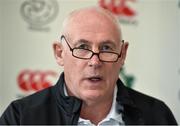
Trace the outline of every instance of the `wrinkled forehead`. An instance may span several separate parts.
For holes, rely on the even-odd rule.
[[[77,33],[80,34],[85,32],[94,33],[101,33],[101,32],[109,34],[113,34],[117,39],[121,40],[121,33],[120,28],[118,22],[112,13],[107,10],[101,8],[95,7],[91,7],[93,8],[87,8],[73,11],[73,12],[69,14],[69,15],[64,21],[63,25],[62,34],[67,34],[72,36],[73,35]]]

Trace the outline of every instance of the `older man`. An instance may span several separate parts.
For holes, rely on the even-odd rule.
[[[0,124],[51,124],[74,125],[110,125],[133,124],[177,124],[175,119],[168,107],[161,101],[151,97],[147,96],[124,86],[119,78],[119,70],[123,65],[125,60],[128,47],[128,43],[123,41],[118,23],[111,13],[101,8],[92,7],[74,11],[64,20],[61,36],[61,42],[58,41],[53,44],[54,53],[56,60],[59,65],[64,67],[64,71],[61,75],[56,85],[37,93],[22,99],[12,102],[0,119]]]

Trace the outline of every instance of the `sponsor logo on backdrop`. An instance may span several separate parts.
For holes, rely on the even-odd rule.
[[[127,74],[126,69],[125,71],[125,67],[122,67],[119,74],[121,78],[126,86],[132,88],[134,85],[135,80],[135,76],[131,74]]]
[[[20,9],[20,12],[24,20],[29,24],[29,28],[33,30],[48,31],[51,29],[46,25],[49,24],[51,22],[57,17],[59,9],[58,2],[55,0],[27,0],[23,2]]]
[[[120,23],[125,24],[130,24],[135,25],[137,24],[137,20],[136,22],[135,18],[137,14],[135,10],[127,4],[129,3],[132,2],[130,3],[134,3],[137,1],[135,0],[99,0],[99,5],[104,8],[110,10],[113,14],[117,15],[120,22]]]
[[[39,91],[46,88],[51,86],[54,85],[53,80],[57,80],[57,73],[53,71],[49,70],[49,71],[31,70],[24,70],[20,72],[17,78],[17,82],[19,89],[28,94],[29,93]]]

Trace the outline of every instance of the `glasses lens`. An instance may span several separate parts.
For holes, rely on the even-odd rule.
[[[93,52],[89,50],[83,49],[74,48],[73,51],[73,55],[76,57],[84,59],[88,59],[91,58],[91,57],[93,53]]]
[[[100,52],[99,55],[100,60],[109,62],[113,62],[117,61],[119,55],[115,53],[111,52]]]
[[[77,58],[84,59],[90,59],[92,57],[93,53],[91,50],[84,49],[74,48],[72,52],[73,56]],[[101,61],[108,62],[116,62],[118,59],[119,55],[115,53],[111,52],[100,52],[99,54],[99,58]]]

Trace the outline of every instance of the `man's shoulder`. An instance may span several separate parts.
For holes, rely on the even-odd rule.
[[[0,125],[3,124],[43,124],[50,123],[48,120],[50,116],[54,115],[58,115],[58,108],[56,94],[55,92],[56,86],[53,86],[35,93],[31,95],[25,97],[14,101],[9,105],[0,118]],[[58,118],[52,118],[52,124],[56,123],[58,122],[53,122]],[[58,116],[54,116],[56,117]]]
[[[120,101],[121,100],[126,103],[135,104],[135,105],[144,107],[144,105],[149,106],[149,105],[153,105],[154,103],[163,104],[163,101],[160,100],[152,96],[151,96],[139,91],[132,88],[130,88],[124,85],[122,81],[120,79],[118,82],[118,94],[117,98],[118,96]]]
[[[151,113],[152,111],[156,113],[160,112],[158,113],[160,114],[171,113],[170,109],[169,108],[165,103],[165,102],[159,99],[154,97],[138,91],[130,88],[126,88],[131,99],[137,108],[140,108],[138,109],[145,113]]]
[[[32,94],[27,96],[20,99],[18,99],[12,102],[11,104],[12,106],[17,107],[23,109],[35,107],[40,107],[46,105],[48,103],[55,102],[55,99],[54,94],[55,94],[53,90],[53,87],[48,87],[50,88],[47,88]]]
[[[134,89],[128,88],[129,87],[126,88],[130,97],[133,101],[134,102],[138,105],[138,104],[142,105],[140,104],[146,104],[150,105],[157,104],[163,104],[165,103],[161,100],[152,96],[146,94],[141,92]]]
[[[118,90],[119,88],[117,99],[123,106],[124,108],[124,112],[126,115],[126,121],[130,119],[133,119],[138,120],[137,117],[145,124],[177,124],[177,123],[170,109],[169,108],[163,101],[156,98],[133,89],[127,87],[122,84],[120,84]],[[132,120],[128,121],[131,123],[137,124],[137,122],[132,122]]]

